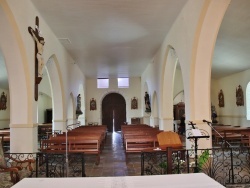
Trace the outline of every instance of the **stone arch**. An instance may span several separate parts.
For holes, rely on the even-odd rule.
[[[151,126],[156,127],[154,126],[159,126],[159,115],[158,110],[159,106],[158,103],[158,99],[156,91],[154,91],[152,99],[151,107],[152,107],[150,123]]]
[[[4,57],[4,61],[7,69],[9,86],[10,110],[10,125],[11,133],[10,148],[10,152],[32,152],[37,150],[37,142],[34,142],[34,134],[37,128],[37,124],[32,121],[36,118],[36,114],[33,108],[34,99],[33,84],[34,79],[31,75],[25,48],[18,26],[12,13],[6,1],[0,1],[0,25],[3,27],[0,27],[0,48]]]
[[[159,128],[165,130],[172,130],[173,128],[173,89],[174,79],[178,58],[177,58],[175,49],[170,45],[168,45],[166,51],[163,68],[162,71],[163,71],[161,80],[162,79],[163,80],[161,88],[162,88],[162,92],[161,99],[162,102],[160,107],[161,109]]]
[[[185,106],[187,110],[187,106],[191,109],[185,112],[189,117],[190,120],[194,121],[199,128],[200,124],[205,124],[201,121],[204,119],[208,119],[211,120],[211,99],[210,95],[211,91],[210,87],[211,83],[211,70],[213,53],[219,29],[223,18],[227,8],[231,0],[227,0],[225,1],[209,1],[204,3],[196,30],[195,37],[194,42],[195,40],[194,46],[192,52],[190,80],[190,91],[188,100],[185,94]],[[210,138],[209,140],[203,139],[200,143],[200,148],[208,148],[212,147],[212,139]],[[206,134],[211,135],[211,128],[208,126],[202,126],[200,128],[204,130]],[[187,148],[191,147],[188,143]],[[207,37],[207,36],[209,36],[209,41]],[[184,89],[185,91],[185,84]]]
[[[11,100],[10,105],[11,105],[10,116],[10,127],[23,126],[33,127],[33,109],[31,100],[33,100],[31,80],[33,80],[30,74],[28,67],[29,67],[24,45],[21,39],[21,35],[19,31],[13,15],[6,2],[2,1],[0,3],[0,25],[3,27],[0,27],[0,47],[5,60],[6,68],[8,73],[9,87],[10,96]],[[25,87],[27,89],[21,89]]]
[[[0,116],[1,121],[0,122],[0,128],[8,128],[10,124],[10,104],[9,89],[8,76],[5,64],[4,58],[2,54],[1,49],[0,50],[0,73],[1,71],[0,78],[0,86],[1,84],[0,91],[0,95],[2,95],[4,91],[4,95],[7,97],[6,108],[4,111],[1,111]]]
[[[62,77],[58,61],[55,55],[52,55],[49,59],[45,67],[48,73],[52,96],[53,116],[53,130],[60,130],[65,131],[67,118],[65,104],[65,97],[63,84]]]
[[[191,119],[201,122],[202,119],[211,119],[211,111],[210,107],[211,105],[210,94],[211,74],[211,70],[212,60],[214,48],[216,42],[218,31],[225,13],[230,1],[210,1],[204,5],[202,11],[203,13],[200,18],[196,33],[196,37],[195,41],[196,41],[195,47],[193,50],[192,62],[193,62],[191,70],[193,70],[191,80],[193,84],[193,92],[191,102],[193,103],[194,111],[193,109],[194,114],[191,114]],[[208,41],[207,36],[210,36]]]
[[[109,132],[118,131],[122,130],[121,129],[121,125],[125,122],[126,122],[127,114],[127,108],[128,104],[124,96],[119,92],[109,92],[104,96],[103,95],[102,100],[100,100],[100,107],[101,117],[102,121],[100,121],[106,125],[107,125],[108,129]],[[111,127],[111,122],[113,121],[113,127]],[[103,116],[102,112],[103,113],[109,116]],[[117,102],[119,102],[118,104],[122,106],[117,106]],[[112,109],[114,110],[112,115]],[[115,119],[112,120],[112,117],[113,118]],[[113,102],[116,101],[115,103]]]
[[[97,110],[99,110],[99,115],[100,119],[99,122],[103,121],[102,120],[102,112],[101,110],[102,106],[102,102],[105,97],[109,94],[114,93],[120,94],[125,100],[126,106],[126,113],[128,112],[129,109],[130,111],[129,106],[130,102],[128,98],[123,91],[119,90],[110,90],[112,91],[107,91],[102,94],[100,98],[99,103],[97,103]],[[128,118],[128,117],[126,114],[127,117]],[[126,120],[128,121],[128,119]]]
[[[250,120],[250,83],[249,81],[246,87],[245,97],[246,99],[246,116],[247,120]]]
[[[76,100],[75,102],[76,96],[75,98],[72,92],[71,92],[69,97],[67,109],[67,125],[70,125],[75,123],[76,117]]]

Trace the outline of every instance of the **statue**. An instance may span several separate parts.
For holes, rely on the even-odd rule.
[[[42,79],[43,73],[42,75],[44,64],[43,54],[45,41],[43,37],[40,36],[39,23],[39,19],[40,18],[36,17],[35,25],[35,29],[32,29],[32,27],[28,27],[28,31],[31,35],[34,40],[35,44],[35,67],[34,65],[35,71],[34,70],[35,76],[35,80],[34,93],[35,101],[39,100],[38,99],[38,83],[39,85]]]
[[[2,94],[0,98],[0,110],[6,110],[7,108],[7,104],[6,106],[7,102],[7,96],[3,91]]]
[[[29,26],[29,31],[33,37],[36,42],[36,44],[37,52],[36,57],[38,61],[38,77],[42,77],[42,72],[44,65],[43,53],[44,47],[45,42],[43,37],[41,37],[35,33],[33,29],[30,27]]]
[[[222,90],[220,90],[220,92],[218,96],[219,103],[219,107],[224,107],[224,95]]]
[[[239,84],[238,88],[236,88],[236,105],[239,106],[244,106],[244,97],[242,88]]]
[[[83,114],[83,112],[81,110],[81,98],[80,93],[77,97],[77,106],[76,111],[77,119],[79,115]]]
[[[146,91],[145,93],[145,98],[144,96],[145,101],[145,105],[146,109],[145,112],[151,112],[151,108],[150,103],[149,95]]]
[[[214,105],[211,105],[211,113],[212,123],[218,123],[217,119],[216,121],[217,115],[216,109]]]

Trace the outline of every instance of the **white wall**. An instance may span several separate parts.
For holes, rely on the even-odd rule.
[[[40,15],[32,4],[30,0],[24,0],[20,1],[12,0],[4,1],[0,1],[6,11],[6,15],[11,21],[1,25],[12,25],[6,28],[12,30],[1,38],[8,38],[9,34],[15,34],[13,39],[18,47],[15,48],[18,53],[14,51],[16,56],[13,56],[13,50],[6,50],[10,46],[3,45],[3,52],[6,57],[6,65],[8,72],[13,74],[9,75],[10,90],[12,105],[19,106],[16,108],[11,108],[11,145],[11,152],[32,152],[37,150],[37,127],[38,113],[37,108],[39,101],[37,103],[34,99],[34,58],[35,48],[34,41],[28,30],[29,25],[33,28],[35,27],[35,19],[37,15],[39,18],[39,27],[45,40],[44,52],[43,56],[46,63],[54,64],[55,70],[49,77],[56,77],[57,85],[52,83],[52,87],[56,88],[53,93],[53,109],[57,116],[56,123],[57,128],[61,129],[65,127],[67,116],[67,109],[66,111],[70,93],[77,93],[80,83],[85,87],[84,76],[80,71],[76,71],[72,74],[71,70],[78,66],[73,64],[74,60],[60,42]],[[19,92],[14,92],[13,88],[23,88],[21,98]],[[11,57],[15,57],[18,61],[10,61]],[[48,60],[52,57],[54,58],[50,61]],[[1,40],[5,43],[7,41]],[[17,81],[13,82],[13,80],[19,80]],[[55,103],[61,105],[54,105]]]
[[[183,81],[182,74],[180,69],[176,69],[175,74],[174,84],[173,93],[173,103],[174,105],[180,102],[185,102],[184,97],[184,92]]]
[[[72,67],[78,67],[72,62],[76,62],[70,55],[67,51],[62,45],[57,38],[37,11],[33,5],[30,0],[26,0],[20,1],[11,0],[7,2],[11,9],[14,16],[23,41],[24,41],[24,45],[26,50],[29,67],[28,71],[31,73],[32,77],[30,80],[32,86],[33,86],[34,68],[34,48],[35,50],[34,42],[32,37],[29,33],[27,28],[30,26],[33,28],[35,27],[35,19],[37,15],[39,18],[39,28],[42,32],[42,35],[45,39],[44,53],[43,56],[46,63],[49,63],[49,60],[54,54],[57,59],[58,63],[57,67],[59,74],[63,77],[59,78],[63,95],[65,102],[62,107],[67,108],[68,99],[71,92],[75,94],[78,90],[79,85],[78,84],[83,82],[84,78],[83,74],[79,73],[81,71],[77,71],[72,74],[71,70],[75,68]],[[64,109],[64,119],[66,119],[66,109]],[[35,110],[37,104],[33,104],[34,110]],[[75,91],[71,91],[74,87]],[[32,89],[32,95],[33,93],[33,87]],[[33,115],[36,116],[36,113]],[[36,119],[36,117],[33,118]]]
[[[244,126],[245,127],[250,126],[250,122],[246,118],[246,89],[247,85],[250,81],[250,70],[247,70],[242,72],[225,77],[221,78],[222,79],[214,80],[212,81],[211,90],[211,94],[212,102],[216,107],[217,112],[218,116],[217,121],[218,119],[219,123],[227,124]],[[241,85],[243,90],[244,96],[244,106],[237,106],[236,103],[236,88],[240,85]],[[225,107],[221,107],[221,109],[218,105],[218,94],[221,88],[224,94],[224,101]]]
[[[121,94],[125,99],[126,103],[126,112],[127,122],[131,123],[131,118],[134,117],[141,117],[142,106],[141,101],[141,80],[138,76],[137,78],[130,78],[130,87],[128,88],[118,88],[117,83],[117,79],[110,79],[109,88],[107,89],[97,89],[97,79],[87,79],[86,98],[86,119],[87,123],[90,122],[98,122],[100,125],[102,121],[101,113],[102,114],[101,110],[101,106],[103,98],[108,94],[113,92]],[[138,109],[136,110],[131,110],[131,99],[134,97],[138,98]],[[97,110],[93,111],[90,111],[90,101],[93,97],[96,101],[97,105]]]
[[[47,70],[46,72],[44,68],[43,74],[43,78],[39,85],[38,90],[39,88],[39,92],[41,92],[47,95],[48,96],[52,97],[51,90],[50,86],[49,79],[47,72]]]
[[[52,101],[51,97],[43,93],[39,93],[38,106],[38,124],[40,124],[45,123],[45,119],[46,117],[45,112],[46,114],[46,109],[51,109],[52,107]]]

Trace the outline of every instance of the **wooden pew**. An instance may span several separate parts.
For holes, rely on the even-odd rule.
[[[90,132],[92,131],[85,132],[78,131],[80,132],[78,132],[71,131],[67,133],[67,134],[68,138],[73,137],[79,137],[85,139],[89,138],[90,139],[97,139],[99,142],[101,146],[102,149],[104,147],[105,137],[103,133],[101,132]],[[51,139],[53,139],[57,137],[65,137],[64,138],[65,140],[66,134],[66,133],[62,133],[64,134],[60,134],[56,135],[56,137],[51,137]]]
[[[157,142],[157,138],[156,135],[161,132],[163,131],[157,131],[153,130],[149,131],[150,130],[143,130],[145,131],[141,130],[139,131],[137,130],[133,131],[129,131],[124,133],[122,137],[123,143],[123,144],[125,147],[126,139],[133,138],[138,138],[149,137],[153,137]]]
[[[94,138],[88,137],[77,137],[79,136],[74,137],[70,136],[72,137],[68,137],[67,146],[68,144],[68,153],[76,153],[93,154],[97,155],[96,164],[98,165],[100,161],[100,154],[101,152],[99,140]],[[54,137],[48,140],[42,140],[41,148],[41,152],[50,153],[66,153],[66,138],[64,137]]]
[[[161,132],[163,132],[144,124],[138,124],[136,125],[123,125],[121,126],[122,132],[122,136],[123,144],[125,149],[126,159],[127,162],[128,158],[128,154],[133,153],[139,153],[144,150],[149,150],[159,146],[158,143],[157,137],[156,135]]]
[[[90,133],[88,132],[96,133],[98,132],[99,133],[100,131],[103,137],[105,141],[106,140],[107,130],[107,126],[105,125],[99,125],[97,126],[81,126],[71,131],[74,132],[86,132]]]
[[[137,138],[129,138],[125,140],[125,147],[126,161],[128,161],[128,154],[131,153],[140,153],[144,150],[148,150],[153,149],[156,147],[156,139],[150,136],[143,136],[145,137]]]
[[[70,139],[69,142],[69,152],[82,152],[85,154],[93,155],[91,154],[97,155],[96,161],[95,163],[97,166],[100,162],[100,155],[101,151],[100,144],[98,139],[81,139],[77,138],[79,139]]]
[[[5,151],[9,150],[10,144],[10,129],[8,128],[4,128],[6,129],[1,129],[0,132],[0,138],[3,142],[3,146],[4,150]]]
[[[83,152],[86,154],[96,154],[97,156],[96,164],[99,164],[100,160],[100,154],[104,145],[105,136],[107,128],[107,126],[90,126],[86,127],[79,127],[70,131],[67,132],[67,135],[69,146],[68,152]],[[51,142],[56,141],[60,143],[65,143],[66,141],[66,133],[62,133],[64,134],[59,134],[50,137]]]
[[[250,128],[244,127],[234,126],[230,126],[224,127],[225,126],[221,127],[215,127],[215,128],[221,135],[224,139],[225,140],[230,143],[241,143],[242,137],[244,133],[250,133]],[[216,133],[214,133],[215,139],[222,140],[222,138]],[[228,144],[225,144],[225,146],[228,146]]]

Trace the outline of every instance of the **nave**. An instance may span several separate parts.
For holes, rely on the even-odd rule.
[[[95,165],[95,156],[85,156],[85,168],[86,176],[95,177],[119,176],[134,176],[141,175],[141,165],[140,154],[130,154],[126,163],[125,151],[123,147],[121,135],[121,132],[112,132],[114,133],[108,132],[104,147],[102,151],[99,165]]]

